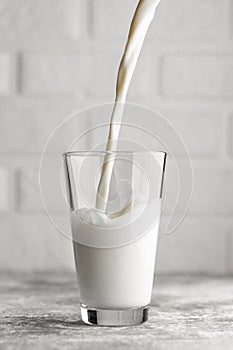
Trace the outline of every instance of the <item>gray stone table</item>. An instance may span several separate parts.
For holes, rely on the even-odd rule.
[[[75,276],[71,274],[40,274],[26,275],[22,274],[16,275],[2,274],[0,286],[0,349],[120,349],[229,349],[233,349],[233,278],[224,278],[197,276],[160,276],[156,278],[153,294],[149,321],[139,326],[110,328],[111,327],[92,327],[83,324],[80,319],[77,287]]]

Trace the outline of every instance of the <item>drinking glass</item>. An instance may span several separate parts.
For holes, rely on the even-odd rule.
[[[96,209],[97,190],[106,151],[73,151],[64,153],[64,165],[73,242],[74,254],[80,298],[81,316],[84,322],[92,325],[119,326],[140,324],[148,319],[148,308],[151,300],[161,209],[162,192],[166,157],[166,153],[149,150],[145,151],[121,151],[111,152],[110,160],[113,164],[106,211]]]

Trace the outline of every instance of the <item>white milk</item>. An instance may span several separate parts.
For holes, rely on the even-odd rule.
[[[127,308],[144,306],[150,304],[153,283],[154,271],[157,243],[159,224],[158,221],[148,232],[132,242],[125,245],[112,248],[97,248],[84,245],[79,243],[78,233],[89,234],[90,224],[99,229],[107,230],[110,235],[111,226],[116,229],[115,235],[121,234],[121,225],[128,223],[127,214],[111,219],[106,216],[95,213],[93,216],[93,210],[87,209],[71,213],[71,219],[74,242],[74,252],[80,295],[80,302],[91,307],[98,308]],[[149,220],[145,220],[145,230],[149,228],[146,225]],[[96,238],[98,241],[98,232]],[[93,241],[95,239],[93,233]]]
[[[89,306],[99,308],[125,308],[146,306],[150,301],[153,281],[159,221],[145,234],[127,244],[110,248],[92,247],[78,243],[78,239],[74,239],[74,252],[80,291],[80,302]],[[80,233],[84,235],[88,233],[90,223],[99,230],[105,232],[112,227],[116,228],[115,236],[122,234],[122,226],[118,223],[126,218],[125,212],[121,212],[111,218],[105,215],[114,163],[114,154],[116,150],[124,109],[123,105],[125,101],[132,76],[136,66],[146,34],[160,0],[140,0],[134,15],[129,31],[128,38],[118,71],[115,102],[112,114],[105,158],[98,188],[96,202],[96,208],[102,211],[102,214],[93,213],[93,209],[83,208],[78,212],[71,214],[72,229],[73,237]],[[133,217],[136,207],[130,206],[130,212]],[[145,228],[147,223],[145,219]],[[144,230],[142,226],[142,235]]]

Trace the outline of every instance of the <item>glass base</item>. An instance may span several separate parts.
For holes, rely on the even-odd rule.
[[[148,312],[149,308],[146,306],[138,308],[120,309],[100,309],[89,307],[83,304],[80,304],[81,312],[81,317],[83,322],[90,325],[109,326],[125,326],[138,325],[148,320]]]

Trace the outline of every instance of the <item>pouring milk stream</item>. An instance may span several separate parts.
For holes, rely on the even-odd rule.
[[[126,100],[128,90],[144,41],[146,35],[150,24],[155,16],[156,9],[159,4],[160,0],[140,0],[135,11],[131,24],[126,45],[120,64],[117,77],[115,101],[111,117],[108,139],[106,149],[106,154],[104,160],[97,193],[96,204],[96,208],[105,212],[108,200],[111,178],[113,170],[115,156],[113,152],[117,150],[117,142],[119,135],[124,109],[124,104]]]

